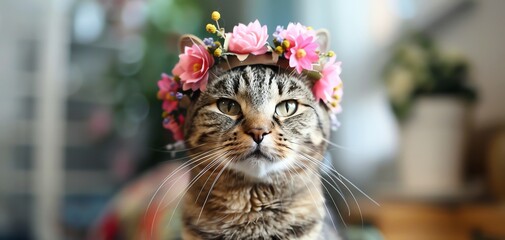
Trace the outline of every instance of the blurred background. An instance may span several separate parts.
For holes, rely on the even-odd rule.
[[[342,200],[338,201],[343,215],[342,230],[351,239],[505,239],[505,84],[505,29],[501,25],[505,20],[505,0],[363,0],[357,1],[331,0],[291,1],[183,0],[0,0],[0,239],[85,239],[87,233],[121,189],[147,171],[174,158],[162,150],[171,139],[161,126],[161,103],[156,99],[157,83],[161,72],[169,72],[177,60],[177,40],[180,34],[192,33],[205,38],[205,24],[210,22],[210,11],[220,10],[224,27],[229,31],[239,22],[245,23],[259,19],[272,33],[277,25],[300,22],[308,26],[330,29],[332,48],[343,63],[344,97],[340,129],[333,134],[334,145],[329,151],[334,168],[379,203],[379,207],[350,185],[354,197],[343,187],[350,211]],[[337,192],[329,192],[336,200],[341,198]]]

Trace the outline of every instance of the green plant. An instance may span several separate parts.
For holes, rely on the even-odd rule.
[[[470,101],[475,100],[476,95],[475,91],[469,82],[469,71],[470,65],[466,58],[458,54],[440,50],[428,36],[416,34],[403,41],[395,48],[391,59],[386,66],[384,73],[384,77],[387,87],[393,110],[397,117],[401,120],[407,117],[411,106],[419,96],[434,95],[448,95],[457,96]]]

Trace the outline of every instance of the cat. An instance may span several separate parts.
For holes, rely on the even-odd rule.
[[[328,109],[323,103],[316,101],[311,90],[314,83],[304,75],[275,66],[255,65],[248,65],[225,71],[218,68],[212,69],[206,91],[195,95],[187,111],[185,128],[186,144],[191,158],[189,166],[191,182],[184,196],[182,213],[183,223],[183,240],[206,239],[337,239],[337,235],[330,235],[333,227],[323,223],[328,211],[325,207],[325,202],[319,170],[327,144],[330,132],[330,119]]]

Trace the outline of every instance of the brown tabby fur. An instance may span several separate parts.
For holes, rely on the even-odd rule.
[[[190,172],[192,181],[185,195],[183,213],[183,240],[208,239],[322,239],[323,219],[327,212],[324,206],[324,200],[318,167],[326,147],[326,142],[321,139],[329,137],[329,120],[327,111],[323,105],[315,101],[311,91],[311,83],[303,76],[278,70],[263,66],[249,66],[227,72],[214,71],[208,85],[208,89],[192,99],[192,106],[188,111],[185,132],[187,144],[194,161]],[[296,99],[299,103],[298,113],[288,118],[276,118],[271,106],[285,99]],[[227,98],[236,100],[241,105],[242,113],[238,116],[227,116],[216,110],[215,104],[218,98]],[[246,131],[253,128],[264,128],[270,131],[267,136],[269,140],[256,145]],[[273,163],[286,162],[286,167],[259,174],[254,173],[253,167],[264,162]],[[249,161],[251,173],[246,169],[238,170],[231,165]],[[257,159],[251,157],[254,148],[260,146],[264,156]]]

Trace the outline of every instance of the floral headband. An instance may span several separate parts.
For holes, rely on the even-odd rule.
[[[216,24],[206,24],[206,31],[215,34],[218,40],[206,37],[203,41],[192,35],[182,35],[180,42],[180,50],[179,61],[172,70],[173,77],[162,73],[162,79],[158,81],[158,98],[163,101],[163,126],[172,132],[174,140],[182,145],[183,135],[182,129],[185,111],[178,105],[183,105],[185,95],[189,95],[197,91],[206,91],[210,69],[215,66],[225,70],[229,70],[239,66],[259,64],[277,66],[304,74],[315,81],[312,91],[317,101],[322,101],[331,110],[332,128],[336,129],[339,125],[335,115],[342,111],[340,103],[343,93],[343,85],[340,78],[341,68],[341,62],[336,62],[336,57],[334,51],[327,51],[328,33],[323,30],[316,31],[299,23],[289,23],[287,28],[278,25],[273,35],[273,46],[268,43],[267,25],[261,25],[257,20],[246,25],[242,24],[233,27],[233,32],[229,33],[219,26],[220,13],[215,11],[210,15]]]

